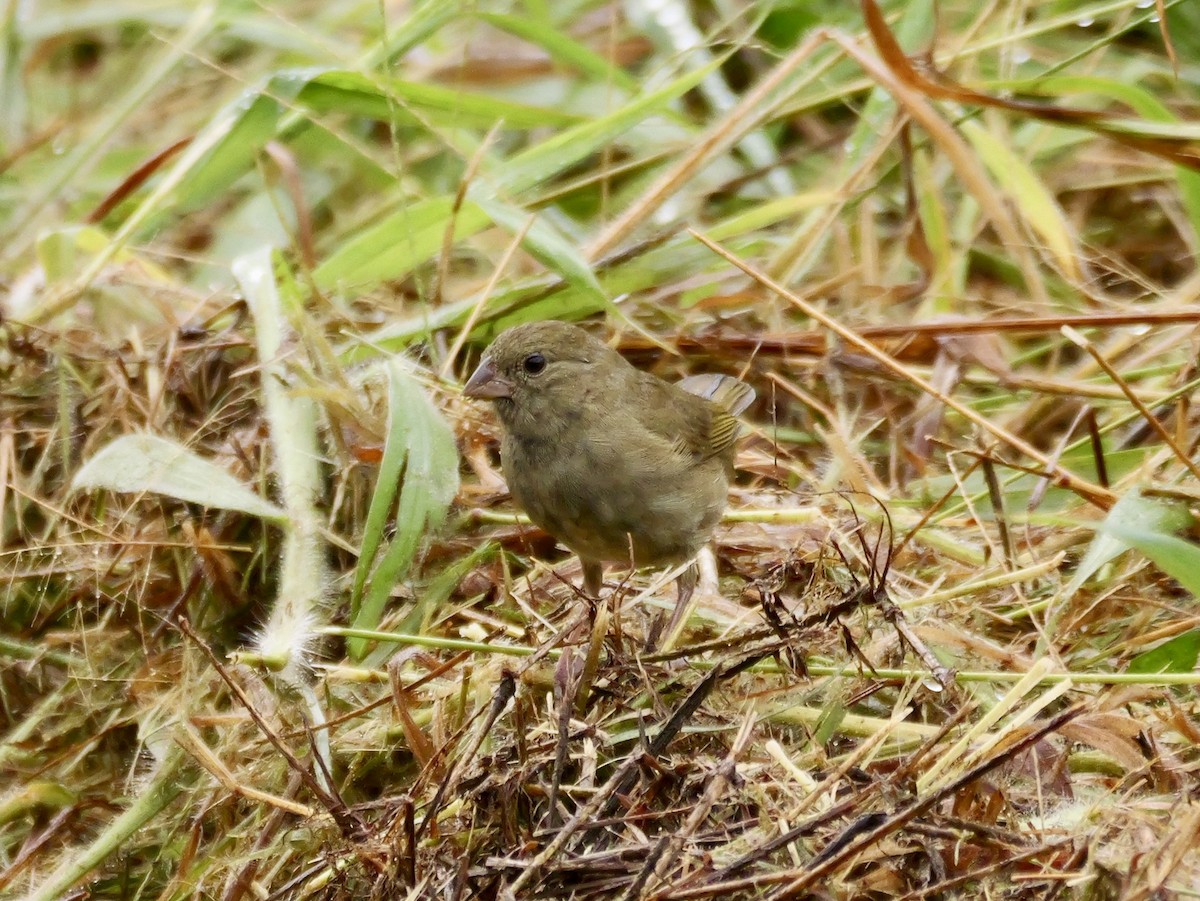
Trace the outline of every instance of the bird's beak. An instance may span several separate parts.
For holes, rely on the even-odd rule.
[[[493,362],[490,357],[485,356],[464,387],[463,394],[468,397],[483,399],[508,398],[512,396],[512,384],[499,375]]]

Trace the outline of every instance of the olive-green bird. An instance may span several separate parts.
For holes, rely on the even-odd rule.
[[[575,325],[552,320],[510,327],[495,339],[463,390],[467,397],[492,399],[503,428],[502,465],[511,493],[533,522],[579,555],[583,565],[585,592],[597,598],[602,582],[604,562],[631,563],[636,566],[679,563],[694,557],[709,538],[725,509],[740,428],[736,418],[754,399],[754,389],[735,378],[712,374],[691,376],[674,385],[634,367],[617,352]],[[694,563],[679,580],[678,616],[695,587],[699,571]]]

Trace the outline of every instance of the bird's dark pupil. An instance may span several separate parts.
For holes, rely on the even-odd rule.
[[[536,353],[526,357],[523,364],[526,371],[531,374],[536,374],[541,372],[545,367],[546,361],[543,355]]]

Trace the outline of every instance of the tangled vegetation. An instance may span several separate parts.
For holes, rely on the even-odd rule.
[[[980,4],[957,2],[566,3],[357,0],[50,0],[3,5],[0,51],[0,896],[35,898],[185,898],[1177,898],[1200,896],[1199,549],[1195,541],[1200,227],[1200,6],[1178,0]],[[755,386],[734,489],[702,585],[679,631],[660,635],[676,571],[612,572],[599,603],[580,593],[580,563],[518,514],[503,484],[491,411],[458,393],[485,345],[504,326],[548,317],[582,322],[642,367],[672,379],[700,370],[735,374]]]

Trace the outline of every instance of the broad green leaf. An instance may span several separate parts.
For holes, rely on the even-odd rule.
[[[168,439],[148,434],[137,434],[117,438],[97,452],[76,474],[72,482],[72,489],[104,489],[125,493],[152,493],[215,508],[238,511],[272,520],[282,520],[285,512],[274,504],[261,498],[247,485],[237,479],[219,465]]]
[[[330,70],[311,78],[299,93],[298,102],[319,112],[338,111],[389,121],[395,116],[402,122],[423,125],[426,121],[442,125],[486,129],[500,122],[510,129],[553,127],[573,125],[588,118],[581,114],[513,102],[496,97],[441,85],[382,78],[375,80],[358,71]]]
[[[352,591],[350,625],[355,628],[376,629],[394,585],[408,573],[423,535],[441,523],[459,487],[458,456],[453,432],[401,358],[387,362],[389,394],[388,433],[376,488],[369,508]],[[398,489],[399,494],[393,538],[385,544],[384,533]],[[368,643],[361,639],[349,639],[350,653],[358,660],[365,655]]]
[[[1074,278],[1079,277],[1078,260],[1074,236],[1064,214],[1054,197],[1026,161],[993,133],[986,130],[977,121],[967,120],[959,126],[998,183],[1005,186],[1008,194],[1025,220],[1042,238],[1062,269]]]
[[[1157,98],[1134,83],[1090,75],[1061,75],[1041,76],[1030,82],[1024,81],[1014,83],[1012,87],[1061,100],[1067,95],[1094,94],[1118,101],[1128,106],[1145,118],[1160,122],[1175,121],[1168,108]]]
[[[573,40],[563,31],[544,24],[525,15],[519,16],[500,13],[478,12],[477,17],[499,29],[541,47],[556,61],[598,81],[612,84],[629,94],[637,92],[640,86],[635,78],[585,46]]]
[[[522,245],[530,254],[582,291],[593,294],[598,301],[605,302],[607,298],[591,267],[575,245],[559,232],[543,215],[533,214],[498,201],[476,198],[476,204],[498,225],[513,234],[519,233],[531,215],[536,216],[525,234]]]
[[[1175,120],[1159,122],[1153,122],[1137,119],[1115,118],[1101,121],[1104,130],[1149,138],[1161,138],[1180,141],[1200,141],[1200,123],[1192,122],[1183,122]]]
[[[164,205],[178,212],[186,212],[210,201],[253,168],[255,158],[274,135],[283,107],[277,97],[289,97],[284,85],[292,84],[288,79],[273,79],[268,89],[274,96],[266,96],[260,91],[247,92],[213,116],[205,130],[218,136],[208,153],[196,163]]]
[[[1104,532],[1143,554],[1165,573],[1175,579],[1196,598],[1200,598],[1200,546],[1176,536],[1164,521],[1147,525],[1125,520],[1113,520],[1111,514],[1102,527]],[[1186,513],[1178,513],[1176,522],[1186,517]]]
[[[1174,533],[1187,525],[1190,516],[1178,506],[1147,498],[1136,492],[1130,492],[1120,498],[1097,528],[1097,532],[1068,586],[1064,589],[1062,600],[1069,599],[1102,567],[1136,545],[1133,540],[1144,541],[1154,536],[1173,537]]]
[[[634,98],[630,102],[608,114],[565,130],[534,146],[504,161],[494,161],[493,171],[489,171],[489,180],[499,197],[511,197],[543,184],[592,153],[597,151],[640,122],[656,114],[666,114],[670,103],[695,87],[728,58],[726,53],[708,65],[683,75],[658,90]]]
[[[454,204],[453,197],[446,196],[415,202],[391,214],[345,241],[314,270],[313,276],[318,286],[327,289],[339,286],[362,284],[399,278],[433,257],[440,249]],[[458,240],[479,232],[488,225],[489,217],[474,203],[466,202],[457,213],[454,223],[454,238]]]
[[[1191,672],[1195,668],[1200,652],[1200,629],[1194,629],[1177,636],[1150,650],[1138,655],[1131,660],[1127,668],[1127,672],[1149,674]]]

